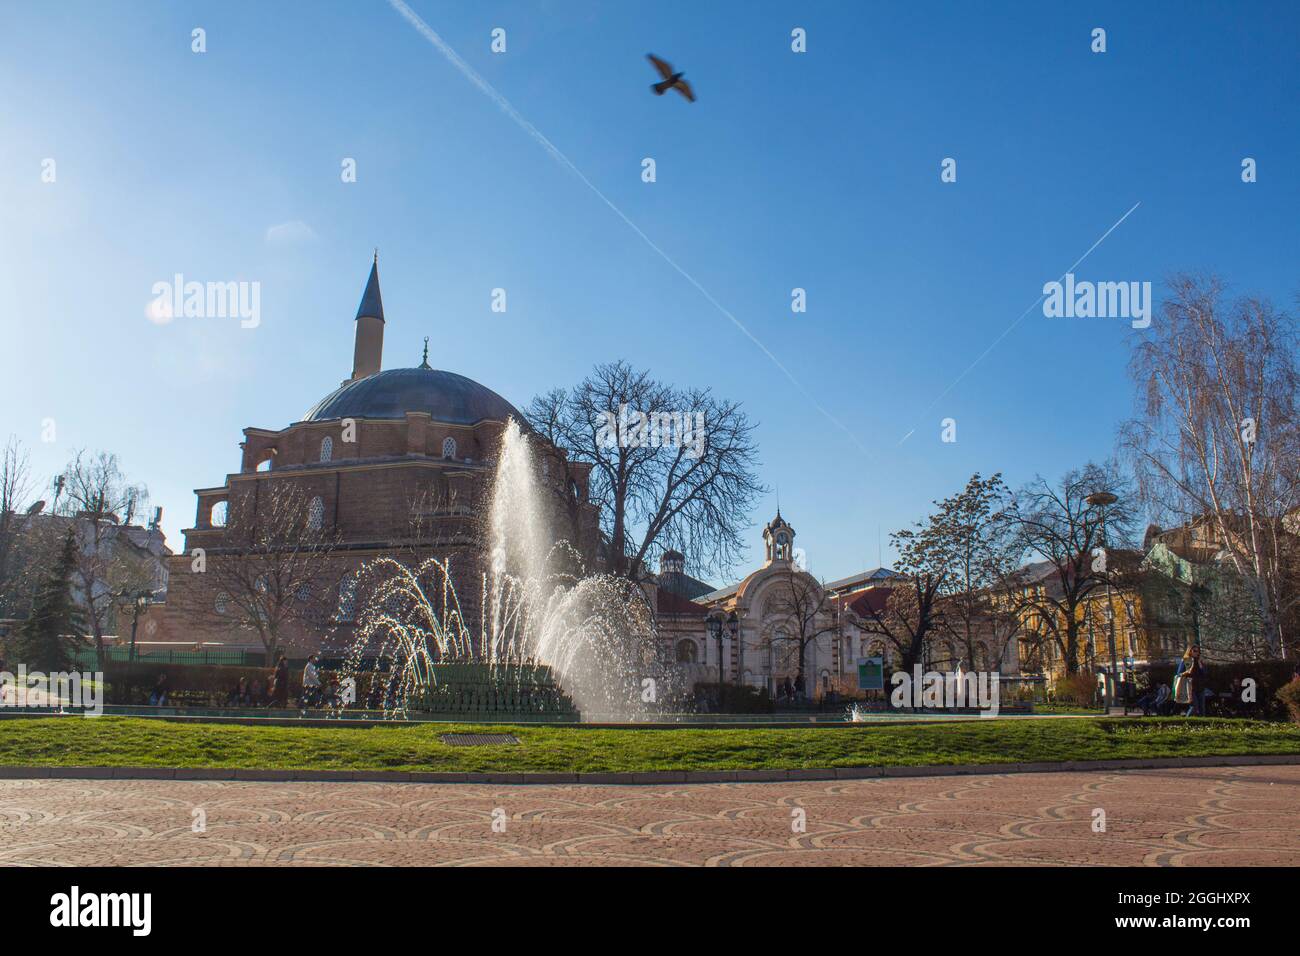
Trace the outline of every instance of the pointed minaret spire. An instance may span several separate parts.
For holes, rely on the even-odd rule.
[[[369,277],[357,312],[354,353],[354,365],[350,382],[367,377],[380,371],[382,360],[383,331],[385,323],[377,269],[377,252],[376,248]]]
[[[377,270],[377,249],[366,286],[355,318],[372,317],[384,322],[384,317]]]

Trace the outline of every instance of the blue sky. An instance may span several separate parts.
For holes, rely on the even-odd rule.
[[[423,335],[431,336],[431,364],[473,377],[522,407],[537,392],[578,381],[594,363],[621,357],[675,383],[706,385],[744,404],[755,421],[770,496],[754,512],[752,564],[777,489],[814,573],[833,579],[876,564],[878,539],[916,519],[974,472],[1002,471],[1012,485],[1108,455],[1134,397],[1124,369],[1135,332],[1122,319],[1047,319],[1035,308],[945,395],[955,379],[1136,202],[1141,204],[1075,271],[1080,280],[1160,282],[1175,270],[1215,270],[1234,286],[1291,307],[1297,290],[1299,7],[1293,3],[944,3],[410,2],[413,9],[630,219],[778,357],[812,401],[574,174],[564,168],[384,2],[7,3],[0,8],[0,299],[5,303],[0,431],[20,436],[44,479],[81,446],[116,450],[130,476],[148,484],[174,548],[194,517],[193,488],[216,485],[237,468],[242,427],[285,427],[350,373],[354,313],[377,245],[386,314],[385,368],[418,364]],[[261,325],[247,330],[231,319],[147,320],[152,285],[179,273],[196,280],[260,282]],[[649,95],[651,50],[684,69],[700,101]],[[1242,158],[1258,160],[1258,183],[1241,183]],[[492,28],[506,29],[507,53],[489,52]],[[1107,53],[1090,52],[1092,28],[1107,29]],[[357,183],[340,182],[342,158],[357,159]],[[791,313],[792,288],[807,289],[808,312]],[[940,183],[943,158],[957,159],[957,183]],[[489,311],[494,287],[507,289],[508,312]],[[790,51],[792,28],[806,29],[808,53]],[[942,418],[957,420],[957,442],[940,442]],[[657,160],[657,183],[641,182],[642,158]],[[207,53],[191,52],[192,28],[206,30]],[[56,160],[56,182],[40,181],[44,159]],[[40,441],[45,418],[56,420],[56,441]]]

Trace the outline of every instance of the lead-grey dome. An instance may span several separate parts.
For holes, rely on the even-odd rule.
[[[321,421],[345,418],[403,419],[408,411],[428,413],[435,421],[468,425],[487,419],[502,421],[514,416],[522,425],[524,419],[510,403],[493,391],[470,379],[451,372],[420,367],[387,370],[344,385],[325,397],[304,415],[302,421]]]

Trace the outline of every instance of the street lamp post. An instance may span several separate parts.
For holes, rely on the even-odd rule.
[[[737,643],[739,626],[737,613],[733,609],[729,614],[726,620],[727,630],[731,640],[733,648],[736,648],[738,664],[736,677],[738,686],[741,682],[740,677],[740,669],[743,662],[743,650]]]
[[[1118,665],[1114,623],[1114,613],[1111,592],[1109,564],[1105,563],[1106,611],[1108,622],[1108,638],[1110,661],[1110,671],[1106,686],[1106,705],[1108,713],[1113,704],[1118,677]],[[1099,491],[1090,495],[1085,499],[1090,506],[1096,507],[1100,510],[1101,536],[1104,559],[1108,560],[1105,550],[1107,545],[1106,534],[1106,508],[1118,500],[1117,496],[1108,491]]]
[[[718,664],[718,689],[717,696],[719,713],[722,708],[723,652],[723,620],[720,614],[713,614],[708,617],[706,622],[710,636],[716,640],[718,656],[717,660]]]

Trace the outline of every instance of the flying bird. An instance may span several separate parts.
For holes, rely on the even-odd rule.
[[[674,72],[670,64],[652,54],[647,54],[647,58],[663,78],[662,82],[653,84],[651,88],[656,95],[661,95],[669,89],[675,89],[685,97],[688,101],[695,102],[696,98],[690,86],[683,78],[684,74],[680,72]]]

